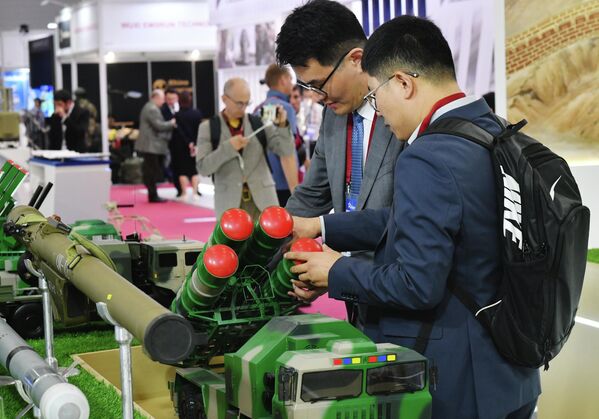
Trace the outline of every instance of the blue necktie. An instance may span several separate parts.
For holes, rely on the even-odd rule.
[[[352,156],[350,193],[356,197],[359,195],[361,186],[363,169],[363,140],[364,136],[363,117],[356,112],[353,112],[352,145]]]

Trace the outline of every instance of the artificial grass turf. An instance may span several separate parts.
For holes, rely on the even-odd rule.
[[[75,332],[56,333],[54,351],[60,367],[68,367],[73,361],[70,355],[80,353],[105,350],[119,348],[114,339],[114,329],[88,331],[82,330]],[[83,368],[79,367],[79,375],[69,378],[69,382],[79,388],[86,396],[90,406],[90,419],[116,419],[122,417],[121,397],[115,389],[100,382]],[[4,412],[6,418],[14,418],[26,405],[13,386],[0,388],[0,395],[4,400]],[[44,339],[33,339],[28,342],[43,359],[45,352]],[[142,419],[146,417],[135,411],[134,416],[137,419]],[[6,370],[0,366],[0,375],[7,375]],[[32,410],[24,418],[33,418]]]
[[[599,248],[595,248],[597,249],[589,249],[588,254],[588,261],[591,262],[595,263],[599,263]]]

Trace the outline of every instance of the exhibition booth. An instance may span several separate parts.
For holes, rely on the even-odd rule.
[[[12,89],[0,92],[0,265],[0,317],[0,362],[7,370],[0,389],[0,417],[40,417],[46,419],[127,418],[184,419],[261,418],[274,417],[430,419],[437,385],[436,367],[418,351],[390,343],[378,343],[346,320],[357,313],[362,289],[342,293],[343,301],[324,295],[310,304],[294,299],[293,268],[300,262],[282,258],[283,252],[323,252],[320,240],[296,239],[291,212],[271,205],[256,220],[240,208],[232,208],[215,218],[213,177],[202,177],[197,201],[175,200],[175,187],[166,181],[158,188],[166,203],[151,204],[141,178],[141,156],[134,153],[142,110],[156,88],[190,93],[203,121],[221,112],[224,82],[235,76],[247,80],[251,93],[250,113],[266,99],[265,71],[275,60],[276,39],[286,18],[304,0],[91,0],[65,5],[56,16],[54,31],[34,31],[17,39],[12,33],[0,32],[0,86]],[[599,34],[599,4],[591,1],[523,0],[338,0],[355,14],[367,37],[396,16],[411,15],[430,19],[440,28],[452,51],[458,84],[467,96],[492,96],[496,114],[513,122],[528,120],[523,131],[566,160],[590,214],[588,249],[599,249],[599,144],[596,41]],[[596,418],[599,414],[594,382],[599,370],[594,349],[599,343],[596,299],[599,294],[599,254],[590,252],[578,310],[572,306],[574,327],[564,350],[541,375],[542,391],[533,419]],[[39,150],[27,135],[29,119],[15,114],[29,110],[32,97],[43,99],[41,111],[48,118],[53,112],[53,94],[60,90],[81,91],[97,111],[97,136],[88,153]],[[384,324],[380,338],[420,345],[422,328],[404,336],[394,329],[395,314],[413,309],[386,304],[373,315]],[[430,323],[428,339],[445,339],[456,326]],[[514,219],[522,220],[519,188],[511,202]],[[348,192],[353,160],[345,158]],[[478,377],[467,377],[474,389]],[[349,124],[348,142],[355,134]],[[21,122],[15,135],[14,118]],[[420,286],[406,279],[418,291]]]

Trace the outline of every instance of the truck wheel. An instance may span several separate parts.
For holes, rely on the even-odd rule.
[[[207,417],[204,408],[201,392],[199,388],[190,383],[183,383],[179,391],[178,404],[178,414],[180,419],[207,419]]]
[[[41,303],[27,303],[18,307],[14,312],[10,319],[9,323],[21,337],[25,339],[38,338],[43,337],[43,315]]]
[[[38,287],[38,279],[29,272],[25,266],[24,261],[26,259],[32,259],[33,257],[31,253],[25,251],[19,258],[17,265],[17,273],[20,279],[24,281],[24,282],[31,287]]]

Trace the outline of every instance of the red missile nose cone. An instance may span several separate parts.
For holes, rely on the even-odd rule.
[[[221,229],[226,236],[232,240],[239,241],[246,240],[252,234],[253,228],[253,223],[250,215],[245,210],[237,208],[232,208],[225,211],[222,216],[220,222]]]
[[[227,278],[233,275],[236,271],[238,267],[238,257],[234,251],[229,247],[225,245],[217,244],[207,249],[203,254],[203,260],[206,270],[213,276],[219,278]]]
[[[316,240],[309,238],[300,238],[293,243],[290,248],[290,251],[295,252],[322,252],[323,250],[322,246]],[[303,262],[299,260],[293,262],[299,264]]]
[[[272,206],[265,209],[262,213],[260,217],[259,223],[264,232],[270,237],[277,239],[282,239],[291,235],[293,228],[293,220],[291,216],[284,208],[276,206]]]

